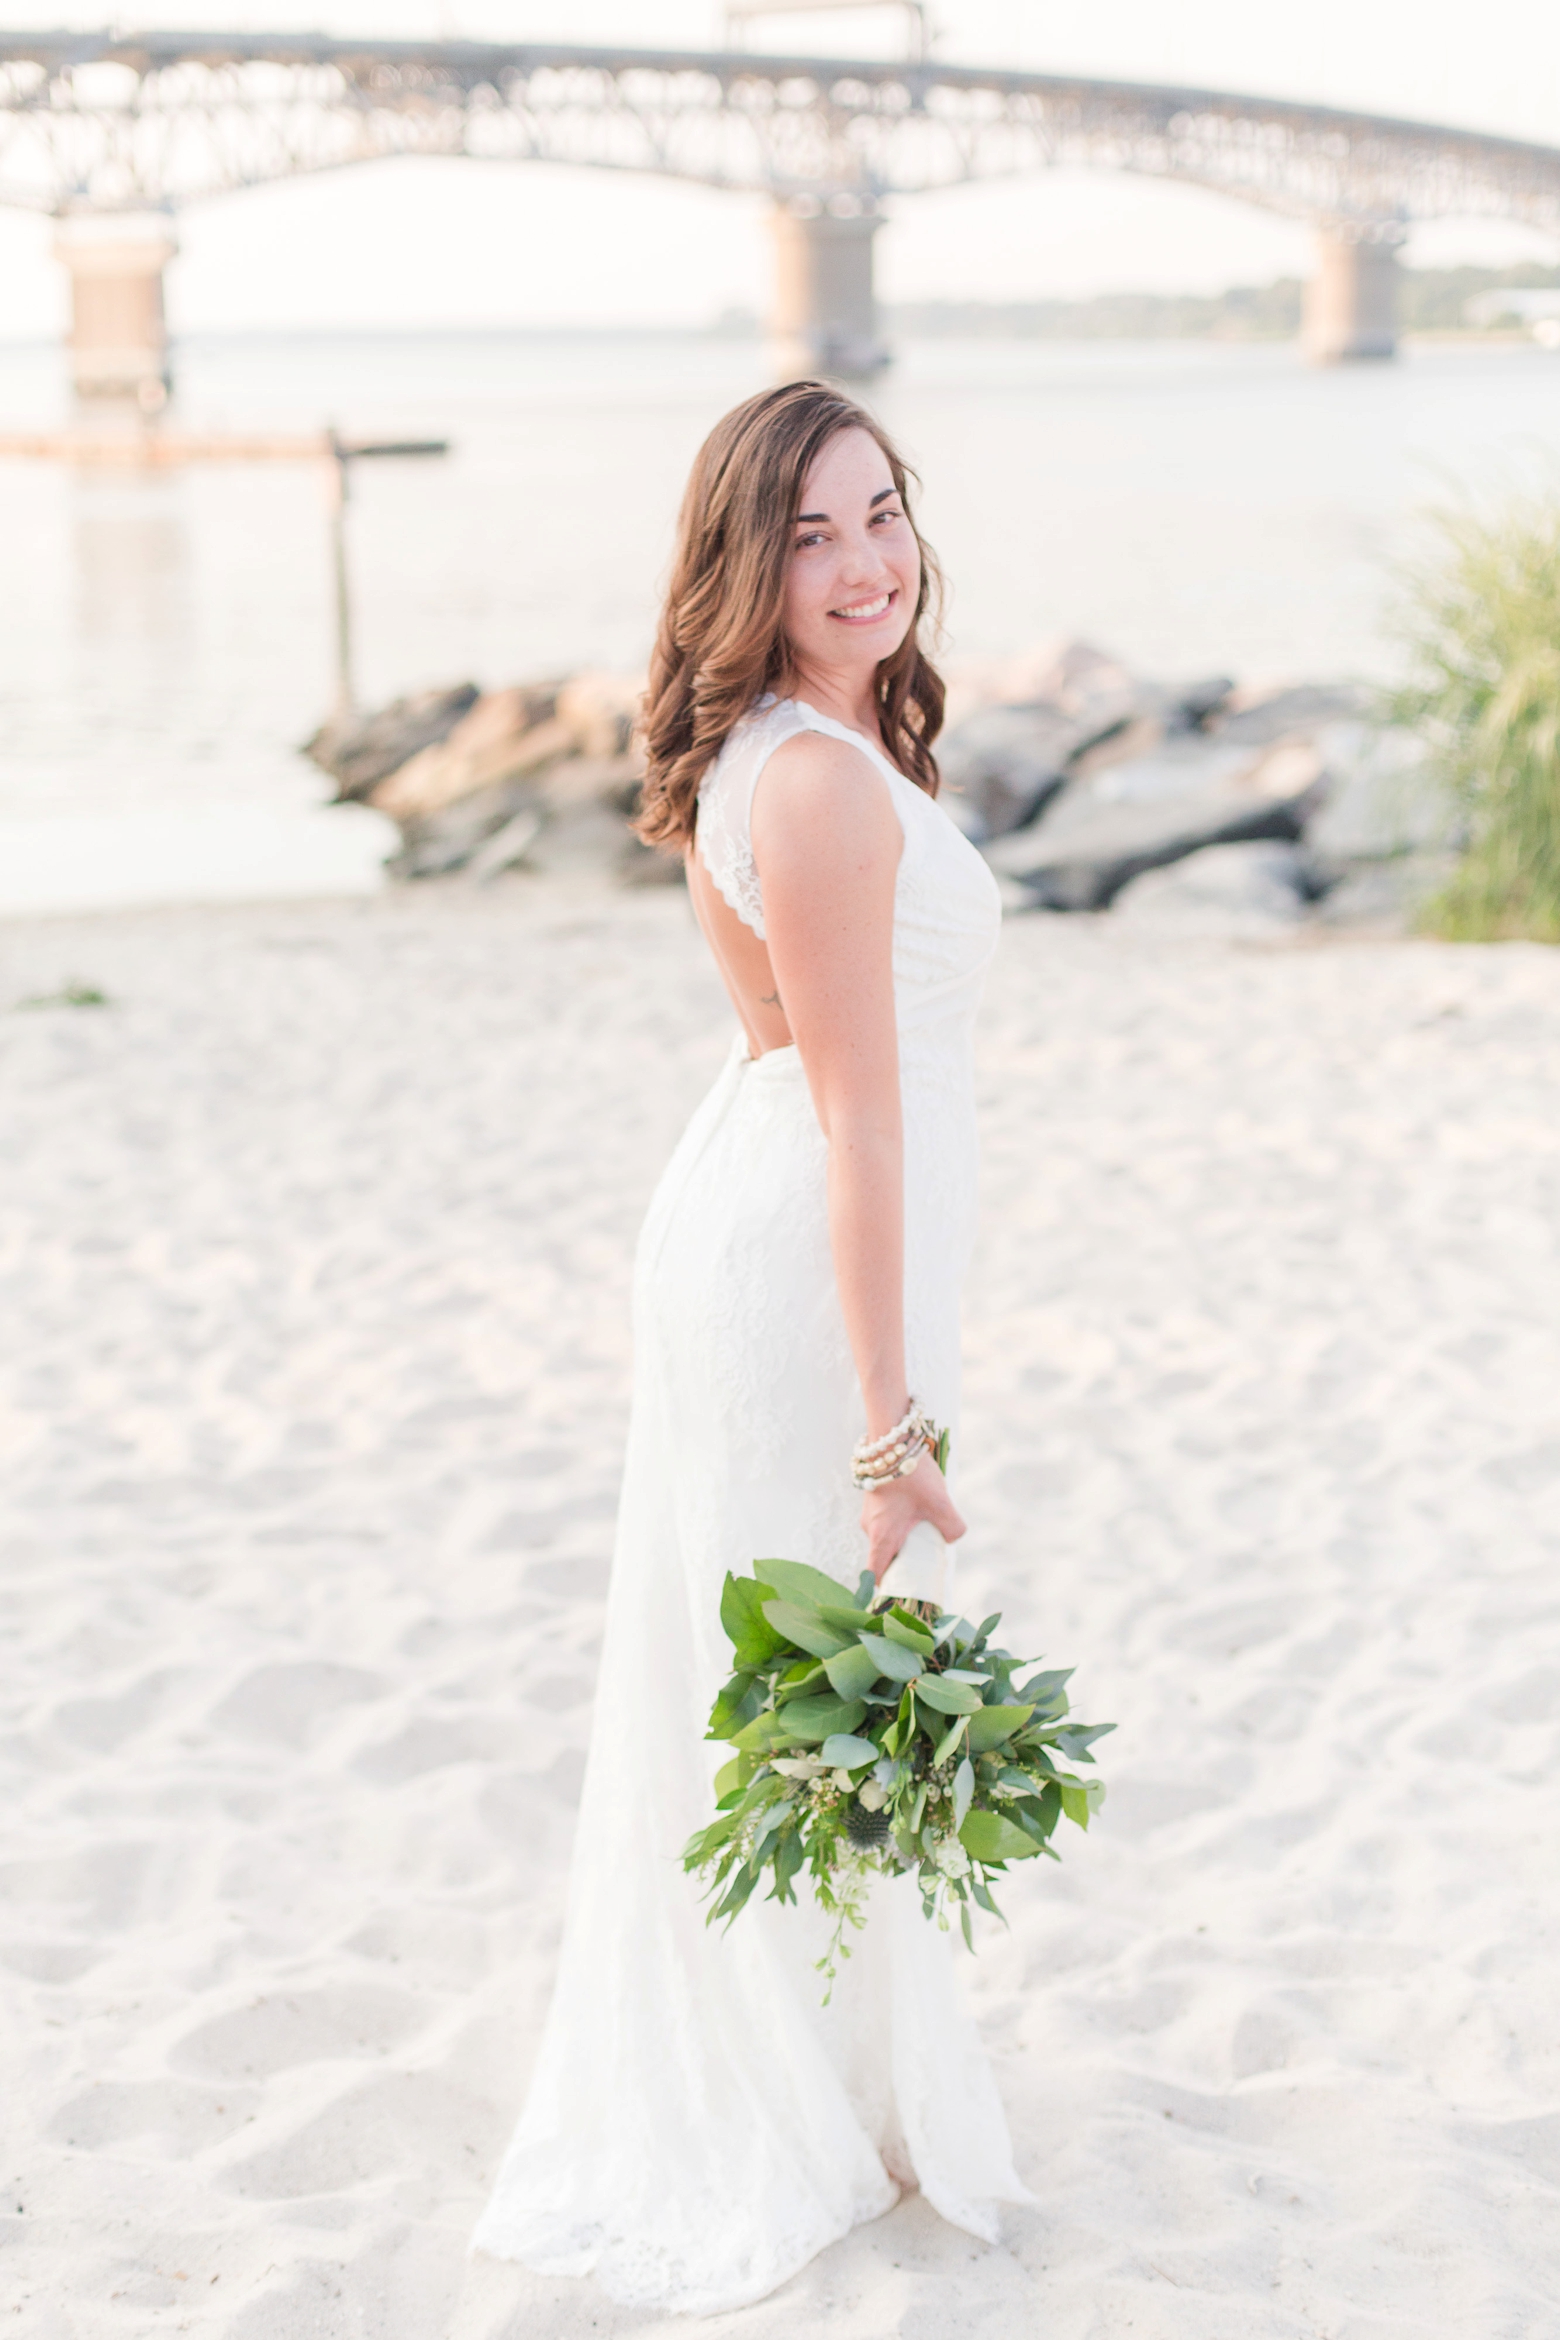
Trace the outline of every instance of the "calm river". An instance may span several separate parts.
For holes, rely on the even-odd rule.
[[[909,346],[874,400],[925,474],[924,522],[952,577],[954,651],[1005,653],[1057,632],[1085,635],[1162,676],[1382,674],[1389,666],[1390,565],[1410,539],[1416,510],[1453,490],[1552,470],[1560,447],[1560,357],[1526,346],[1422,346],[1395,366],[1311,373],[1288,347],[1176,343],[940,342]],[[69,472],[54,463],[0,461],[0,910],[359,889],[375,884],[386,831],[373,814],[323,811],[324,782],[294,751],[325,710],[331,691],[326,518],[320,479],[306,465],[206,465],[163,477]],[[496,336],[198,341],[180,351],[180,418],[189,425],[449,437],[448,459],[361,466],[351,519],[361,695],[371,702],[430,681],[503,682],[588,665],[636,668],[645,656],[674,506],[691,453],[713,418],[764,379],[763,351],[739,340]],[[66,413],[56,354],[0,349],[0,429],[50,424]]]

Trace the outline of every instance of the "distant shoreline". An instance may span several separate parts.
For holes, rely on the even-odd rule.
[[[1262,286],[1234,286],[1216,294],[1111,292],[1080,299],[1047,298],[1010,302],[932,300],[882,305],[882,326],[889,340],[1219,341],[1240,343],[1293,341],[1300,334],[1303,290],[1300,278],[1284,277]],[[742,342],[761,339],[765,330],[758,312],[732,308],[701,324],[648,322],[395,325],[320,328],[279,326],[175,333],[183,347],[407,341]],[[1469,302],[1492,291],[1560,288],[1560,269],[1524,264],[1501,269],[1471,266],[1443,269],[1403,269],[1400,281],[1400,327],[1403,337],[1495,345],[1528,339],[1527,328],[1515,321],[1474,327],[1466,321]],[[55,336],[0,339],[0,354],[13,355],[57,349]]]

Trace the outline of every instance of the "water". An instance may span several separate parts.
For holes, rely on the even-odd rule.
[[[874,399],[925,473],[924,522],[953,579],[952,647],[1001,654],[1056,632],[1085,634],[1158,675],[1379,675],[1389,669],[1388,572],[1418,509],[1456,479],[1477,485],[1560,453],[1560,358],[1529,346],[1423,346],[1395,366],[1310,373],[1285,346],[943,342],[909,347]],[[207,464],[149,477],[0,462],[0,909],[368,888],[375,884],[388,830],[372,813],[323,810],[324,782],[295,752],[331,699],[329,577],[323,484],[306,464]],[[360,466],[351,520],[360,695],[372,702],[430,681],[501,682],[586,666],[635,668],[644,661],[680,483],[711,420],[766,378],[756,344],[687,338],[487,335],[194,342],[180,352],[180,418],[190,425],[450,437],[449,458]],[[0,349],[0,429],[55,423],[67,410],[56,353]]]

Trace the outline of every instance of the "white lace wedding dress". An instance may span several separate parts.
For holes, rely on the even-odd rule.
[[[958,1996],[950,1939],[924,1920],[912,1878],[880,1883],[827,2010],[815,1967],[828,1931],[803,1879],[797,1908],[752,1902],[729,1932],[711,1928],[679,1853],[712,1812],[711,1777],[728,1751],[702,1735],[731,1654],[717,1615],[723,1575],[767,1554],[807,1560],[855,1587],[865,1556],[847,1458],[864,1420],[833,1277],[826,1209],[824,1144],[794,1047],[751,1060],[740,1044],[684,1135],[650,1207],[636,1265],[634,1401],[602,1661],[559,1975],[529,2098],[474,2245],[554,2275],[593,2275],[619,2302],[703,2314],[757,2300],[913,2182],[952,2223],[994,2240],[997,2202],[1025,2201],[983,2049]],[[1000,915],[992,874],[943,811],[854,733],[799,702],[766,700],[732,735],[701,789],[697,844],[725,900],[761,936],[764,914],[748,834],[753,788],[770,752],[805,727],[857,744],[882,771],[904,831],[892,945],[905,1129],[907,1360],[910,1387],[941,1424],[957,1422],[960,1290],[976,1203],[971,1030]]]

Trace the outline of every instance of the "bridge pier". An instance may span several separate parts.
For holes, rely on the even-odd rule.
[[[1322,364],[1392,358],[1397,342],[1398,254],[1407,232],[1398,221],[1328,220],[1317,224],[1315,269],[1306,286],[1302,337],[1305,353],[1313,363]]]
[[[778,202],[771,217],[776,260],[771,325],[782,379],[821,375],[850,380],[869,379],[889,363],[889,353],[879,335],[873,280],[873,240],[883,222],[882,215],[845,197],[825,205],[810,197]]]
[[[131,397],[147,409],[163,405],[171,385],[162,273],[178,248],[172,220],[163,214],[68,214],[59,219],[53,252],[70,273],[72,294],[71,357],[74,388],[79,398]]]

